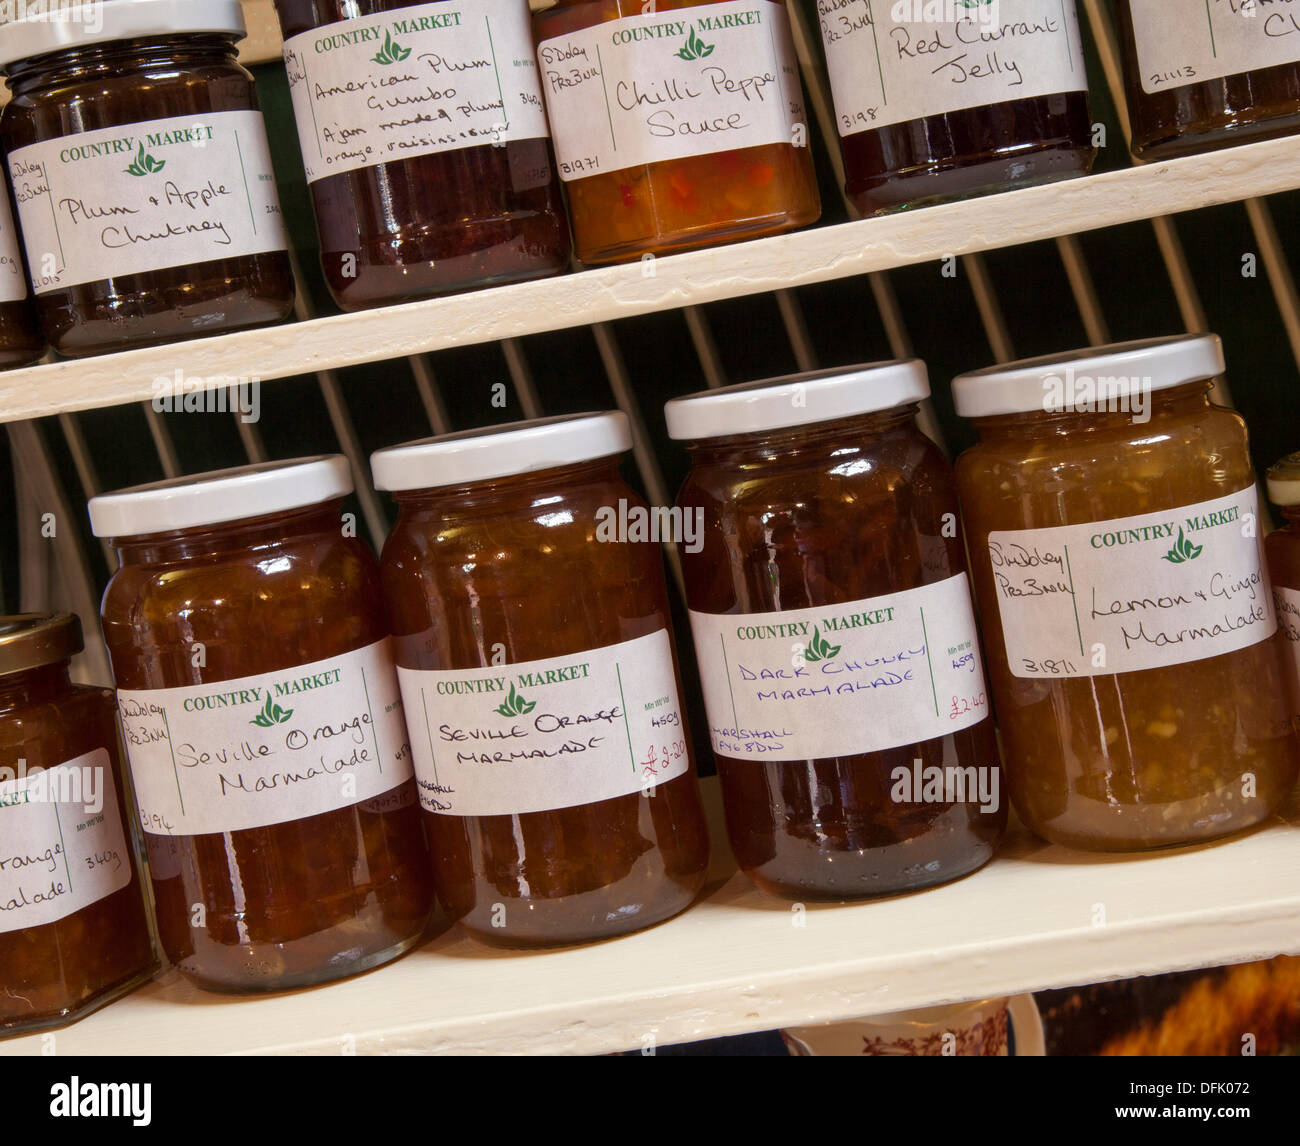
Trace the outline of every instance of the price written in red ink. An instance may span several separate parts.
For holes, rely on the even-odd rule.
[[[953,695],[949,715],[949,720],[956,720],[963,716],[978,712],[988,708],[988,701],[986,693],[982,692],[975,695],[967,697]]]
[[[684,739],[658,745],[651,745],[641,765],[643,779],[650,780],[671,770],[676,763],[686,756],[686,744]]]

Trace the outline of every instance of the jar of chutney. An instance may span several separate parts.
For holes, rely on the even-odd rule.
[[[569,230],[549,139],[532,42],[528,0],[276,0],[295,116],[314,205],[326,280],[337,303],[348,310],[553,274],[569,267]]]
[[[32,307],[15,224],[11,212],[8,192],[0,186],[0,369],[28,365],[40,358],[45,348],[44,339],[40,336]]]
[[[376,486],[394,492],[400,516],[382,554],[382,572],[440,901],[466,931],[490,941],[516,946],[552,945],[611,937],[657,923],[685,909],[704,885],[708,843],[682,705],[661,550],[645,533],[620,529],[620,522],[647,515],[645,503],[619,476],[620,457],[631,447],[630,427],[621,412],[563,417],[449,435],[378,452],[372,459]]]
[[[1165,159],[1300,131],[1300,15],[1293,4],[1250,0],[1220,0],[1202,5],[1177,5],[1164,0],[1117,0],[1116,7],[1133,154],[1144,160]]]
[[[0,1037],[69,1023],[121,996],[150,977],[157,967],[131,828],[131,811],[121,772],[115,702],[110,689],[72,684],[69,665],[84,646],[79,619],[68,613],[0,617]]]
[[[796,899],[850,899],[915,890],[963,876],[989,861],[1006,824],[1007,805],[971,598],[953,478],[941,451],[916,427],[916,411],[930,391],[923,363],[913,360],[830,370],[713,390],[672,401],[665,407],[669,435],[689,443],[691,467],[677,500],[684,524],[694,523],[695,542],[679,544],[695,645],[731,845],[741,868],[764,890]]]
[[[380,966],[421,939],[432,908],[427,852],[416,802],[408,740],[374,560],[342,506],[353,487],[346,459],[328,456],[189,476],[93,498],[89,509],[95,535],[109,538],[121,561],[102,600],[102,622],[118,690],[119,712],[147,847],[162,945],[171,961],[198,986],[220,991],[260,992],[314,984]]]
[[[1264,559],[1257,487],[1243,419],[1210,401],[1211,384],[1224,368],[1221,344],[1212,334],[1125,343],[1003,365],[960,376],[953,385],[957,413],[974,420],[980,441],[959,458],[956,469],[1013,803],[1025,824],[1050,842],[1099,851],[1139,850],[1212,839],[1257,824],[1277,810],[1297,779],[1297,743],[1290,729],[1276,614]]]
[[[246,32],[238,0],[106,0],[49,13],[42,5],[4,25],[0,43],[0,64],[13,97],[0,114],[0,129],[40,323],[50,346],[65,356],[82,356],[257,326],[284,319],[292,308],[294,287],[268,143],[251,76],[236,60],[236,43]]]
[[[785,0],[589,0],[551,0],[533,15],[539,67],[560,173],[567,186],[578,257],[585,263],[607,263],[773,234],[814,222],[820,213],[805,110]]]
[[[866,215],[1032,185],[1089,173],[1095,154],[1082,43],[1074,0],[904,0],[900,4],[866,0],[816,0],[845,171],[847,196]]]

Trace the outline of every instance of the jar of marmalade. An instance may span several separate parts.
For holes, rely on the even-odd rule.
[[[620,456],[632,446],[626,416],[609,413],[555,418],[436,438],[376,453],[372,463],[377,487],[394,492],[401,513],[382,555],[383,587],[394,627],[399,675],[410,721],[418,787],[427,818],[440,901],[464,929],[487,940],[517,946],[552,945],[611,937],[662,921],[687,908],[704,883],[709,848],[681,701],[661,552],[648,533],[621,527],[632,519],[645,526],[648,508],[618,474]]]
[[[816,221],[820,210],[802,94],[785,0],[590,0],[551,0],[533,15],[539,67],[560,173],[567,184],[578,257],[586,263],[614,262],[777,233]]]
[[[1267,486],[1270,500],[1279,508],[1286,523],[1266,536],[1265,547],[1283,650],[1292,724],[1300,730],[1300,452],[1287,456],[1268,469]]]
[[[17,232],[12,216],[7,192],[0,186],[0,369],[29,365],[44,353],[44,342],[39,334],[30,302],[26,277],[22,264]]]
[[[868,0],[816,0],[845,168],[847,194],[861,214],[870,214],[1031,185],[1089,173],[1095,154],[1084,57],[1074,0],[950,0],[941,4],[919,1],[889,4]]]
[[[0,115],[0,128],[40,322],[50,344],[63,355],[81,356],[256,326],[284,319],[292,308],[294,288],[267,138],[250,74],[236,62],[236,44],[246,33],[238,0],[104,0],[49,12],[40,4],[3,26],[0,64],[14,97]]]
[[[1223,371],[1222,345],[1212,334],[1136,342],[1021,362],[964,375],[953,384],[958,413],[975,420],[981,441],[958,459],[957,473],[1013,802],[1026,825],[1051,842],[1094,850],[1138,850],[1214,838],[1260,822],[1279,806],[1297,778],[1297,747],[1289,728],[1275,613],[1263,553],[1256,485],[1243,419],[1209,401],[1211,381]]]
[[[740,866],[763,890],[795,898],[849,899],[918,889],[966,875],[989,861],[1006,823],[1007,806],[971,599],[951,470],[939,449],[919,431],[914,415],[930,391],[923,363],[906,361],[824,371],[709,391],[667,403],[669,436],[690,442],[691,468],[677,500],[684,524],[694,526],[695,541],[679,545],[695,644],[731,844]]]
[[[294,109],[320,237],[324,274],[336,302],[348,311],[422,296],[554,274],[569,266],[569,231],[549,141],[532,41],[527,0],[276,0]]]
[[[0,1036],[52,1027],[80,1018],[146,981],[157,965],[148,924],[120,768],[115,706],[111,690],[71,684],[70,661],[84,647],[79,620],[67,613],[0,617]]]
[[[1294,4],[1251,0],[1221,0],[1203,5],[1177,5],[1164,0],[1120,0],[1116,3],[1133,153],[1144,160],[1165,159],[1300,131],[1300,12],[1292,11]]]
[[[391,960],[419,941],[432,907],[427,854],[415,798],[409,748],[375,562],[341,505],[353,487],[346,459],[333,456],[259,465],[166,481],[91,499],[91,520],[95,535],[109,538],[122,563],[105,592],[101,618],[118,688],[119,711],[147,847],[163,948],[184,974],[208,990],[257,992],[309,985],[363,971]]]

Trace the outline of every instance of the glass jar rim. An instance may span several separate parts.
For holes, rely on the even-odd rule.
[[[1300,450],[1285,456],[1267,469],[1266,482],[1269,499],[1272,503],[1282,508],[1300,506]]]
[[[70,660],[85,648],[80,619],[71,612],[6,615],[0,615],[0,676],[23,672]]]

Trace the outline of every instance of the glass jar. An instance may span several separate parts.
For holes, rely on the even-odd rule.
[[[785,0],[660,0],[648,6],[641,0],[554,0],[533,15],[539,67],[560,173],[567,186],[578,257],[585,263],[616,262],[782,232],[816,221],[821,211],[808,138],[808,128]]]
[[[531,36],[527,0],[436,0],[276,0],[295,115],[315,210],[325,278],[338,305],[351,311],[428,295],[549,275],[569,267],[569,232],[548,135]]]
[[[256,326],[284,319],[292,309],[294,287],[266,133],[250,75],[236,60],[236,42],[246,34],[238,0],[204,0],[203,4],[158,0],[105,0],[49,14],[43,5],[3,26],[0,61],[13,97],[0,116],[0,127],[40,323],[51,346],[61,354],[76,357]]]
[[[378,452],[372,460],[376,486],[394,492],[401,513],[382,554],[383,585],[394,627],[399,677],[411,722],[413,751],[441,903],[463,928],[484,939],[514,946],[552,945],[612,937],[662,921],[685,909],[704,885],[708,843],[682,705],[661,552],[647,536],[619,530],[619,515],[642,518],[647,507],[618,474],[620,456],[632,446],[626,417],[611,413],[564,417],[446,436]]]
[[[148,979],[157,967],[128,819],[129,805],[122,781],[115,706],[111,690],[72,684],[69,663],[83,647],[81,624],[73,614],[0,616],[0,1036],[57,1026],[77,1019],[124,994]]]
[[[916,426],[917,404],[930,394],[923,363],[907,361],[825,371],[715,390],[672,401],[666,407],[669,435],[690,442],[691,468],[677,500],[683,523],[695,533],[678,547],[731,846],[741,868],[765,891],[794,898],[850,899],[918,889],[966,875],[989,861],[1006,823],[1007,807],[972,605],[952,474],[941,452]]]
[[[1212,334],[1136,342],[1017,363],[961,376],[953,385],[958,413],[974,419],[981,439],[956,465],[1012,799],[1024,823],[1049,841],[1090,850],[1139,850],[1209,839],[1258,823],[1277,809],[1297,778],[1297,746],[1289,729],[1275,614],[1263,559],[1258,498],[1243,419],[1209,401],[1211,380],[1223,372],[1222,345]]]
[[[1292,133],[1300,129],[1300,14],[1292,11],[1293,4],[1232,0],[1183,7],[1164,0],[1118,0],[1116,5],[1133,154],[1145,160],[1159,160]]]
[[[31,306],[26,276],[23,269],[17,232],[12,216],[7,192],[0,186],[0,369],[28,365],[40,358],[45,349]]]
[[[1280,509],[1285,524],[1265,537],[1265,549],[1282,645],[1284,649],[1285,674],[1293,726],[1300,730],[1300,452],[1283,458],[1267,471],[1268,498]]]
[[[864,215],[1060,180],[1089,173],[1095,154],[1084,57],[1074,0],[943,0],[905,0],[891,5],[867,0],[816,0],[845,168],[846,194]]]
[[[105,591],[102,616],[154,887],[161,940],[168,957],[196,984],[212,990],[258,992],[304,986],[353,974],[387,962],[414,945],[424,932],[432,906],[427,853],[416,803],[408,742],[374,559],[341,506],[353,487],[345,458],[321,457],[179,478],[91,499],[90,514],[95,535],[110,538],[122,564]]]

